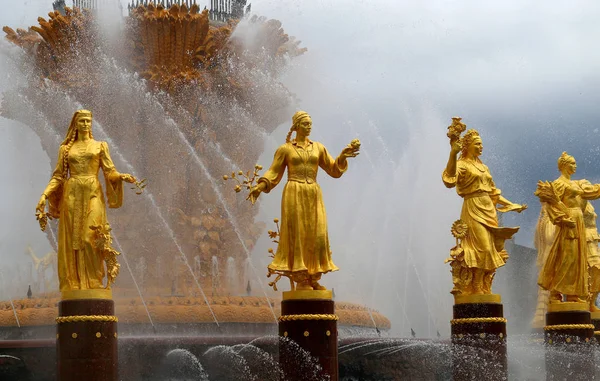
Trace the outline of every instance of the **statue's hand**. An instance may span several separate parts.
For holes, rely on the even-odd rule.
[[[258,185],[254,187],[253,187],[250,192],[247,198],[247,199],[251,201],[252,204],[254,204],[258,198],[262,191]]]
[[[453,155],[457,155],[462,149],[462,143],[460,139],[451,139],[450,142],[451,148],[451,152]]]
[[[527,209],[528,208],[527,204],[521,204],[518,209],[514,210],[519,213]]]
[[[341,156],[345,158],[354,157],[359,156],[360,142],[356,143],[353,140],[353,142],[347,145],[342,151],[340,155]],[[358,141],[356,138],[355,140]]]
[[[36,209],[37,212],[44,213],[46,208],[47,199],[45,194],[42,194],[38,203]]]
[[[136,181],[135,177],[129,174],[121,174],[121,180],[130,183],[135,183]]]

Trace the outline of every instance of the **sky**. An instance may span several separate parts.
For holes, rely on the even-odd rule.
[[[558,2],[518,1],[489,2],[473,1],[321,0],[252,0],[252,13],[280,20],[286,32],[302,41],[308,52],[292,62],[282,81],[298,99],[298,106],[313,115],[313,138],[322,142],[335,154],[355,136],[363,141],[361,156],[351,161],[349,172],[340,180],[319,176],[327,207],[334,258],[343,271],[326,277],[325,284],[346,298],[371,301],[386,314],[394,317],[422,304],[431,312],[436,304],[448,304],[449,273],[443,261],[453,242],[448,230],[452,221],[459,217],[461,201],[454,191],[443,188],[440,177],[450,151],[445,133],[452,116],[461,116],[469,128],[478,128],[484,143],[483,161],[489,166],[496,184],[509,200],[530,205],[524,213],[504,215],[503,224],[522,227],[515,239],[517,243],[531,247],[540,204],[533,194],[538,179],[551,180],[558,176],[556,161],[564,150],[575,156],[579,168],[575,177],[600,182],[599,116],[600,52],[596,45],[600,36],[599,3],[591,1]],[[0,177],[0,208],[4,217],[0,222],[0,261],[27,260],[20,254],[29,241],[41,252],[49,248],[33,217],[33,209],[49,176],[50,164],[36,137],[26,126],[0,118]],[[51,10],[51,0],[31,0],[23,2],[0,0],[0,24],[24,28]],[[259,219],[268,222],[278,214],[281,188],[261,197]],[[15,77],[3,67],[10,66],[11,49],[5,41],[0,42],[0,90],[14,85]],[[265,151],[258,162],[267,166],[277,146],[283,142],[290,123],[284,123],[265,142]],[[261,263],[268,260],[261,252],[269,243],[265,238],[252,255]],[[417,329],[434,331],[440,323],[433,321]],[[397,297],[398,303],[386,307],[386,300]],[[421,291],[405,285],[419,282]],[[366,268],[374,276],[360,274]]]

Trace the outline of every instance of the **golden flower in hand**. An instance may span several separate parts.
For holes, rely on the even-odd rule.
[[[361,143],[359,139],[353,139],[350,144],[351,147],[355,150],[359,150],[361,145]]]
[[[451,231],[452,234],[455,238],[460,239],[464,238],[467,234],[468,230],[468,225],[461,220],[457,220],[452,224]]]

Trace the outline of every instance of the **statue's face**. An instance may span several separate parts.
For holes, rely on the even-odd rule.
[[[570,175],[574,174],[576,172],[577,166],[575,159],[572,159],[571,161],[570,159],[564,167],[564,170]]]
[[[309,136],[312,128],[312,121],[310,117],[304,117],[298,124],[296,128],[296,130],[297,134],[302,135],[306,137]]]
[[[92,119],[90,115],[82,115],[77,118],[77,129],[80,134],[89,134],[91,130]]]
[[[468,149],[469,155],[473,157],[477,157],[481,155],[483,150],[483,146],[481,138],[477,136],[474,139],[471,143]]]

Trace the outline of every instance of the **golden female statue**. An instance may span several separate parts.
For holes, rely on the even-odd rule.
[[[109,231],[106,215],[106,204],[98,174],[99,168],[103,170],[109,207],[116,208],[122,206],[123,194],[122,181],[132,183],[136,181],[132,175],[118,173],[111,159],[107,143],[94,140],[91,129],[92,123],[92,112],[85,110],[78,110],[74,114],[65,139],[60,145],[57,163],[51,179],[43,193],[36,208],[38,215],[45,215],[46,201],[50,202],[48,216],[59,219],[58,234],[58,270],[60,290],[64,295],[74,290],[84,290],[110,288],[111,269],[115,266],[109,266],[109,281],[103,286],[105,274],[104,262],[109,260],[107,253],[111,251]]]
[[[483,149],[482,141],[477,131],[472,129],[466,132],[461,139],[460,134],[466,127],[459,118],[455,118],[454,124],[449,127],[449,133],[451,148],[450,156],[442,177],[443,182],[447,188],[456,187],[457,194],[464,199],[461,215],[461,219],[467,230],[461,243],[460,252],[454,252],[452,260],[461,263],[461,269],[459,278],[454,273],[457,265],[453,262],[453,275],[455,286],[452,292],[457,295],[472,295],[491,294],[492,282],[496,269],[504,265],[509,255],[504,248],[504,241],[510,238],[518,231],[520,227],[499,227],[496,210],[503,212],[524,210],[527,206],[512,203],[502,196],[500,190],[496,188],[488,168],[479,158]],[[457,161],[457,156],[460,151],[461,155]],[[503,206],[497,208],[498,204]]]
[[[545,182],[539,182],[535,193],[541,201],[547,203],[546,209],[550,219],[557,228],[554,240],[538,279],[538,284],[545,289],[550,291],[550,303],[556,303],[563,302],[563,294],[568,302],[586,302],[589,297],[588,252],[588,245],[586,241],[586,231],[583,214],[588,200],[600,198],[600,184],[593,185],[584,180],[575,181],[570,178],[576,171],[577,166],[574,158],[564,152],[558,160],[558,168],[561,173],[560,177],[551,183]]]
[[[597,215],[594,208],[590,202],[588,201],[583,214],[588,252],[587,260],[589,272],[589,284],[590,302],[589,306],[591,312],[598,312],[600,310],[595,303],[599,293],[600,293],[600,256],[598,246],[600,239],[596,224]],[[587,185],[591,185],[589,181]]]
[[[327,229],[326,213],[320,186],[316,182],[318,168],[321,167],[330,177],[339,178],[348,168],[347,158],[357,156],[360,145],[357,139],[345,147],[335,160],[322,144],[308,139],[312,128],[312,120],[307,112],[299,111],[292,118],[292,126],[286,138],[286,143],[277,149],[271,167],[258,181],[257,186],[253,187],[248,197],[253,204],[262,192],[269,193],[281,180],[287,167],[288,173],[288,180],[283,191],[281,206],[281,226],[279,244],[272,263],[268,266],[269,274],[278,274],[288,277],[295,282],[297,290],[322,290],[326,288],[318,283],[323,274],[339,269],[332,261]],[[291,141],[291,134],[296,131],[296,138]]]
[[[544,266],[554,239],[556,228],[549,218],[545,203],[542,204],[536,228],[534,240],[534,244],[538,252],[536,264],[540,272]],[[533,328],[543,328],[545,325],[545,317],[547,310],[550,292],[538,286],[538,294],[536,312],[532,324]]]

